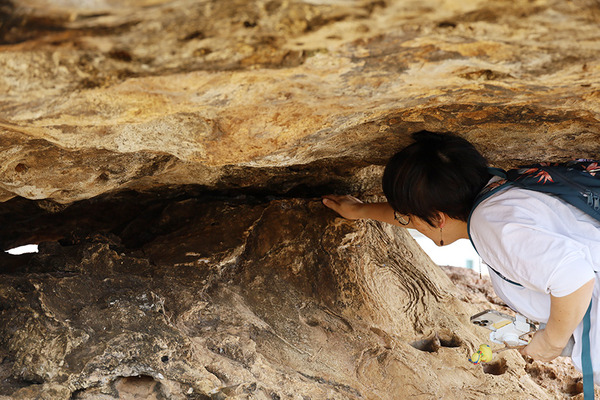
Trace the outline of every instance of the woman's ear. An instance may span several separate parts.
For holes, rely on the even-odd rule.
[[[442,212],[438,212],[437,214],[438,227],[440,228],[444,228],[448,220],[448,215]]]

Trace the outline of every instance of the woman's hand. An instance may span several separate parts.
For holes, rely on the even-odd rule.
[[[352,196],[348,195],[327,195],[323,197],[323,204],[329,208],[337,212],[341,216],[347,219],[353,220],[363,218],[362,211],[364,203],[358,199]]]
[[[537,331],[528,345],[520,349],[520,353],[536,360],[545,361],[550,361],[561,355],[564,346],[560,346],[552,345],[549,341],[545,330]]]
[[[406,228],[413,228],[412,223],[406,224],[400,224],[394,217],[394,210],[387,202],[369,203],[364,203],[355,197],[348,195],[327,195],[323,197],[323,204],[335,211],[341,216],[347,219],[353,220],[360,219],[371,219]]]
[[[535,359],[545,361],[549,361],[555,358],[561,354],[563,349],[567,344],[576,327],[582,320],[590,303],[595,283],[595,278],[593,278],[569,295],[558,297],[551,295],[550,317],[544,330],[538,331],[533,337],[530,343],[520,351],[522,355],[527,355]]]

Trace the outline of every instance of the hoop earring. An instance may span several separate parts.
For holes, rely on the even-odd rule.
[[[444,229],[440,228],[440,245],[442,246],[444,245],[443,236],[443,230]]]

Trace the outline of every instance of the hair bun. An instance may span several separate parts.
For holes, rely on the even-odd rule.
[[[412,134],[412,138],[417,142],[422,143],[428,143],[432,145],[440,145],[446,142],[447,134],[442,133],[438,133],[425,130],[421,130]]]

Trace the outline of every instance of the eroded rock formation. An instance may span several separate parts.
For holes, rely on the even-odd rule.
[[[149,0],[110,1],[24,0],[0,2],[0,240],[3,250],[27,243],[40,243],[39,255],[0,256],[0,396],[16,399],[110,399],[132,393],[155,399],[316,399],[489,398],[508,399],[569,397],[580,390],[572,370],[529,363],[509,351],[484,368],[469,365],[467,357],[486,335],[468,323],[468,315],[497,304],[462,292],[425,256],[405,231],[369,222],[344,222],[322,207],[317,197],[333,191],[380,197],[379,175],[387,157],[407,143],[411,132],[422,129],[453,131],[471,140],[495,165],[504,167],[533,160],[596,157],[600,154],[598,5],[596,1],[421,1]]]
[[[1,67],[1,155],[0,186],[4,200],[16,195],[68,203],[119,188],[141,188],[169,184],[198,184],[214,188],[260,188],[284,194],[304,185],[353,183],[350,177],[364,166],[383,163],[393,152],[407,142],[406,132],[422,129],[455,131],[473,141],[494,163],[502,165],[540,159],[598,155],[600,139],[598,125],[600,73],[597,36],[598,8],[594,1],[502,1],[498,2],[388,1],[343,0],[324,3],[296,1],[258,1],[134,0],[125,2],[90,1],[79,7],[68,1],[25,0],[3,8]]]
[[[387,399],[419,397],[457,399],[518,393],[537,398],[551,398],[526,374],[524,360],[510,353],[485,367],[471,365],[467,359],[483,333],[468,323],[468,316],[483,305],[465,303],[442,271],[426,257],[405,231],[372,223],[351,223],[335,217],[316,200],[276,200],[254,204],[239,201],[207,202],[189,199],[168,202],[108,233],[90,235],[84,232],[41,245],[39,254],[18,256],[11,273],[4,274],[0,289],[3,348],[3,391],[14,399],[45,398],[112,398],[126,377],[146,377],[146,382],[154,382],[156,398],[196,398]]]

